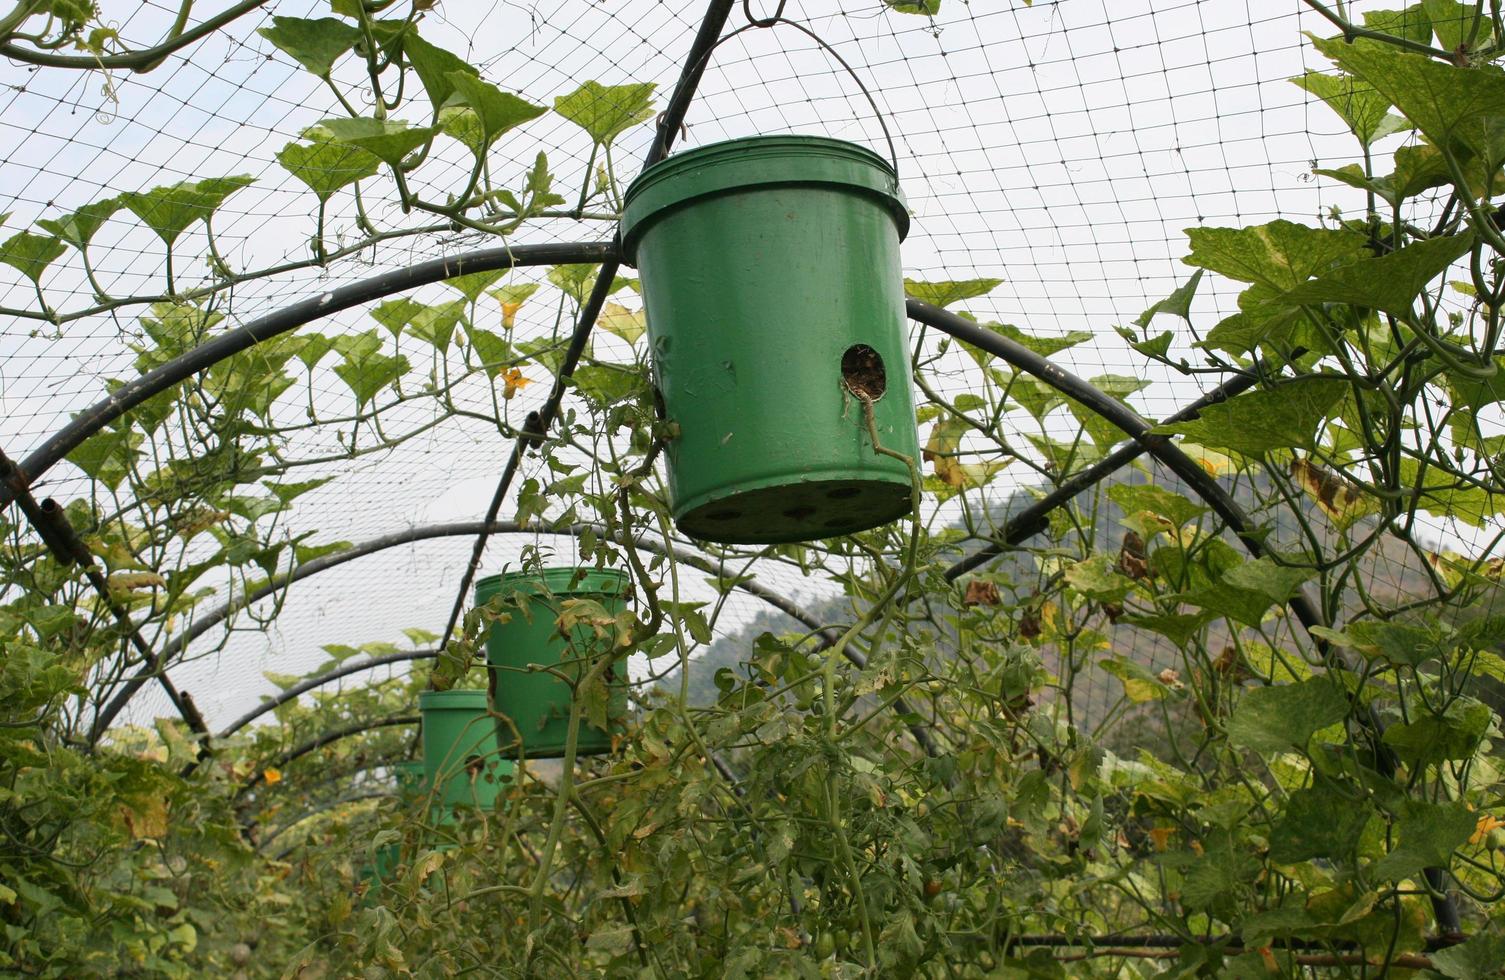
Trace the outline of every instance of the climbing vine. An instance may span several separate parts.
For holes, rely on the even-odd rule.
[[[1202,976],[1496,975],[1505,959],[1505,779],[1497,750],[1505,681],[1498,531],[1505,490],[1501,318],[1505,294],[1505,29],[1498,3],[1438,1],[1362,13],[1308,2],[1339,34],[1306,38],[1315,69],[1291,81],[1353,133],[1361,163],[1314,170],[1314,178],[1355,190],[1365,206],[1312,220],[1187,229],[1184,284],[1118,330],[1125,354],[1226,385],[1200,409],[1154,425],[1122,407],[1150,383],[1131,372],[1090,377],[1094,408],[1064,373],[1027,367],[1098,338],[988,322],[965,311],[1001,281],[908,279],[922,458],[908,459],[920,505],[905,521],[842,538],[771,547],[699,546],[675,534],[661,456],[678,433],[657,402],[638,280],[599,261],[525,264],[530,229],[564,227],[586,245],[610,237],[624,205],[623,135],[660,123],[669,94],[648,83],[584,83],[551,99],[508,91],[427,36],[432,3],[334,1],[322,17],[282,17],[241,2],[194,23],[188,1],[157,45],[130,49],[94,3],[22,1],[0,19],[0,53],[47,71],[148,72],[213,32],[254,20],[264,52],[317,78],[333,108],[271,154],[299,191],[299,254],[271,267],[237,268],[215,237],[216,215],[261,178],[220,172],[108,197],[10,233],[0,254],[30,298],[0,313],[36,338],[63,337],[73,323],[113,316],[131,356],[116,393],[247,327],[245,288],[277,277],[333,273],[390,244],[437,239],[518,247],[511,260],[442,279],[443,299],[372,292],[362,330],[294,324],[185,374],[91,432],[59,461],[88,491],[55,503],[25,458],[0,458],[0,832],[0,966],[21,975]],[[609,669],[633,667],[631,724],[608,755],[520,761],[494,805],[436,822],[431,798],[396,793],[396,765],[412,756],[419,691],[488,687],[479,653],[505,602],[470,608],[452,632],[354,637],[306,676],[267,675],[287,697],[213,731],[168,668],[222,652],[234,630],[266,628],[308,575],[424,535],[421,527],[372,542],[338,540],[297,523],[299,499],[438,429],[466,423],[529,459],[498,522],[441,534],[523,533],[522,567],[547,566],[556,551],[631,575],[631,604],[566,603],[558,625],[603,639],[592,661],[557,672],[574,687],[571,728],[603,720]],[[162,259],[153,276],[125,293],[99,264],[106,226]],[[770,588],[768,568],[827,583],[828,599],[795,599]],[[1237,312],[1206,323],[1198,291],[1212,281],[1238,289]],[[161,686],[175,710],[151,720],[127,710],[143,686]],[[584,156],[569,162],[540,135],[542,121],[570,125]],[[553,383],[564,409],[541,422],[524,393]],[[936,16],[941,4],[887,1],[879,16]],[[751,627],[731,609],[735,595],[779,611]],[[403,665],[387,679],[326,687],[378,663]],[[574,370],[570,343],[583,316],[597,328]],[[936,335],[959,318],[999,344]],[[872,400],[849,390],[872,438]]]

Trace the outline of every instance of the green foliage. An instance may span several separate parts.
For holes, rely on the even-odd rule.
[[[650,83],[604,86],[594,81],[587,81],[571,93],[555,98],[554,111],[583,129],[598,146],[609,147],[619,134],[653,116],[652,95],[657,85]]]

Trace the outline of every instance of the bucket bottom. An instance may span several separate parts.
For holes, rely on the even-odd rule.
[[[869,479],[837,479],[790,483],[729,494],[693,508],[676,519],[680,530],[692,538],[720,543],[771,544],[815,540],[849,534],[890,523],[912,512],[911,486],[908,481]]]

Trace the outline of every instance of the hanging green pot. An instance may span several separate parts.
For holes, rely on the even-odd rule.
[[[899,246],[908,229],[908,217],[892,166],[867,149],[837,140],[804,136],[764,136],[707,145],[669,158],[647,169],[628,189],[621,229],[625,259],[640,270],[655,376],[666,417],[679,431],[666,445],[674,517],[680,530],[694,538],[732,543],[772,543],[809,540],[849,533],[894,521],[912,509],[910,469],[902,460],[875,452],[865,399],[871,399],[871,423],[881,445],[918,463]]]
[[[488,712],[486,692],[478,690],[422,691],[418,697],[422,726],[424,787],[437,787],[436,803],[441,809],[441,820],[455,807],[477,807],[490,809],[512,775],[513,763],[498,751],[495,726]]]
[[[480,579],[475,590],[477,606],[496,600],[501,617],[491,625],[486,642],[488,663],[493,672],[496,712],[507,719],[497,723],[496,736],[504,754],[515,754],[519,737],[527,757],[558,757],[565,754],[572,690],[564,678],[529,666],[545,666],[578,681],[600,657],[614,655],[611,637],[598,637],[589,626],[574,626],[565,637],[555,626],[565,603],[578,599],[597,603],[613,616],[621,610],[629,579],[620,571],[589,568],[553,568],[535,572],[515,572]],[[607,665],[604,675],[607,727],[598,727],[582,712],[576,748],[578,756],[611,752],[613,736],[622,734],[627,708],[625,665]]]

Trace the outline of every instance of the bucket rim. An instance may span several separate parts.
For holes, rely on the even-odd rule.
[[[625,570],[590,566],[556,566],[535,570],[515,570],[483,577],[476,581],[474,591],[477,604],[483,603],[504,590],[534,593],[548,592],[557,595],[620,595],[626,592],[629,578]]]
[[[431,710],[449,710],[464,709],[469,710],[488,709],[488,696],[486,691],[481,689],[453,689],[442,691],[424,691],[419,693],[418,701],[420,712]]]
[[[666,212],[704,198],[753,188],[802,185],[840,187],[878,199],[894,219],[901,242],[908,234],[909,212],[894,169],[888,160],[865,146],[831,137],[802,134],[775,134],[744,137],[702,145],[670,156],[646,168],[630,184],[624,194],[620,233],[624,258],[634,264],[637,243],[650,223]]]

